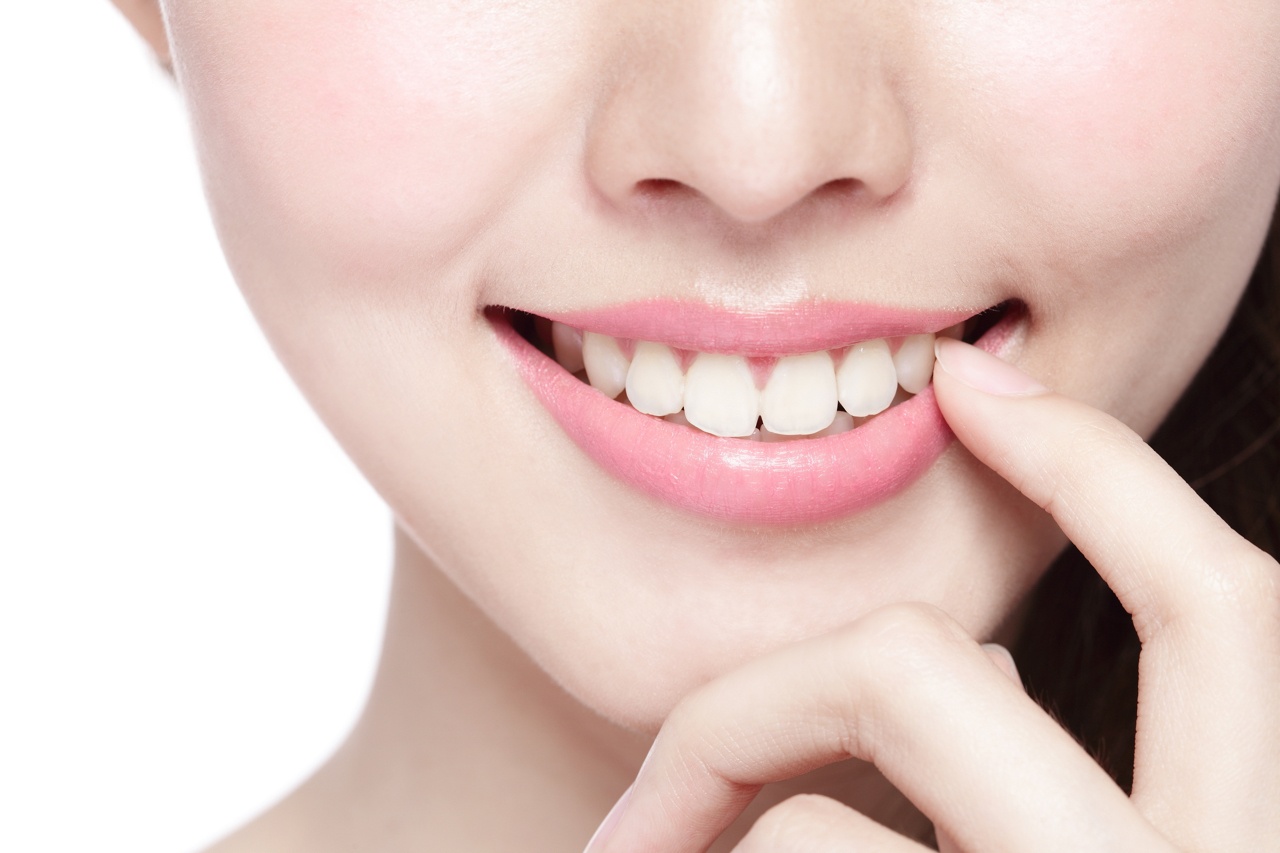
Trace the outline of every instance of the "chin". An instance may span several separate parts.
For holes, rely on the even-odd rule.
[[[585,457],[559,474],[576,485],[582,503],[555,506],[574,521],[557,524],[535,517],[508,525],[508,536],[519,548],[444,555],[443,567],[537,665],[579,702],[616,724],[642,733],[655,733],[675,705],[691,691],[750,660],[787,645],[836,630],[883,606],[903,602],[926,602],[943,609],[979,640],[1004,639],[1023,598],[1064,545],[1064,538],[1047,517],[953,442],[924,476],[876,507],[819,524],[750,526],[697,517],[616,482]]]

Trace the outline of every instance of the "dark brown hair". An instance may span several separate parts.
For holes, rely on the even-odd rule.
[[[1236,531],[1273,555],[1280,554],[1280,219],[1276,218],[1251,280],[1221,341],[1150,443]],[[1127,792],[1132,786],[1139,644],[1128,614],[1080,553],[1071,547],[1053,565],[1032,594],[1026,628],[1013,649],[1029,692],[1080,740]]]

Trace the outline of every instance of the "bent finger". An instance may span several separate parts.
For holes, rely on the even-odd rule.
[[[1274,723],[1274,709],[1280,701],[1280,578],[1275,561],[1234,532],[1139,436],[1115,418],[1079,402],[1049,392],[1012,367],[971,346],[950,340],[939,343],[934,382],[938,403],[955,434],[973,454],[1046,511],[1090,561],[1132,615],[1142,644],[1140,710],[1133,796],[1145,813],[1176,839],[1217,844],[1261,824],[1277,830],[1274,817],[1242,815],[1250,803],[1274,803],[1279,792],[1273,763],[1280,758],[1280,736]]]
[[[981,647],[991,660],[1005,676],[1020,689],[1025,689],[1013,657],[1007,648],[1001,645],[993,643],[985,643]],[[935,827],[935,834],[938,853],[963,853],[962,848],[942,827]]]
[[[1063,730],[1038,708],[947,615],[927,605],[893,605],[871,613],[841,631],[781,649],[719,678],[686,697],[668,717],[622,809],[589,850],[613,853],[702,853],[738,815],[765,783],[792,778],[848,757],[869,761],[963,849],[1060,851],[1099,850],[1162,850],[1165,845],[1114,783]]]

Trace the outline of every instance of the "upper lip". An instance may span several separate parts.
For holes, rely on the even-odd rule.
[[[772,356],[834,349],[865,340],[937,332],[964,321],[983,309],[909,309],[854,302],[812,300],[761,311],[732,310],[693,300],[653,299],[583,310],[536,312],[541,316],[576,328],[621,338],[662,343],[679,349],[750,356]]]

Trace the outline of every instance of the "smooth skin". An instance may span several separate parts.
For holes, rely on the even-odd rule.
[[[271,344],[325,423],[391,508],[397,521],[396,566],[384,654],[366,710],[344,747],[302,787],[216,851],[560,851],[581,849],[662,735],[610,842],[618,849],[842,848],[873,832],[887,845],[942,843],[967,850],[1138,849],[1162,842],[1192,849],[1243,849],[1276,836],[1275,743],[1266,715],[1276,704],[1274,565],[1227,532],[1135,438],[1154,432],[1227,325],[1272,221],[1280,175],[1280,8],[1271,0],[635,0],[116,0],[172,69],[189,111],[210,206],[231,270]],[[535,400],[483,316],[488,304],[547,314],[654,298],[690,299],[750,312],[821,300],[974,311],[1019,298],[1030,318],[1006,358],[1063,395],[980,396],[938,371],[940,405],[960,438],[926,474],[883,504],[815,528],[737,529],[654,502],[592,465]],[[1129,802],[1000,671],[1001,655],[978,644],[1016,637],[1022,601],[1070,537],[1086,550],[1137,617],[1144,642],[1138,790]]]
[[[669,716],[635,783],[588,849],[590,853],[705,852],[763,785],[850,758],[872,762],[935,822],[942,851],[1115,851],[1121,853],[1264,850],[1280,836],[1280,595],[1280,565],[1227,527],[1131,429],[1102,412],[1054,393],[977,348],[942,340],[934,382],[946,418],[968,450],[1050,514],[1090,560],[1132,615],[1142,644],[1136,761],[1132,798],[1125,795],[1065,731],[1023,693],[998,650],[986,649],[937,608],[909,603],[881,608],[839,631],[773,652],[694,691]],[[770,809],[734,849],[743,853],[927,850],[831,799],[801,795]]]

